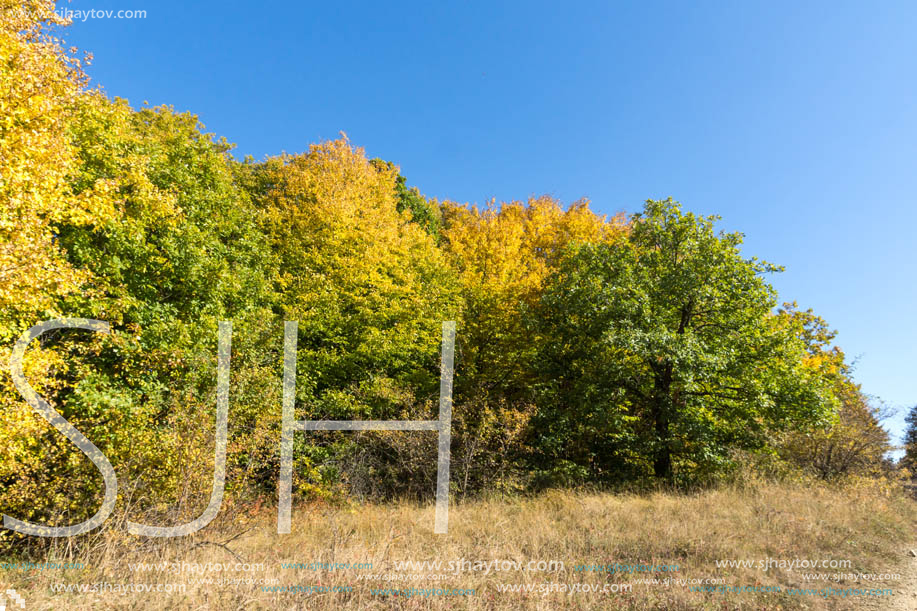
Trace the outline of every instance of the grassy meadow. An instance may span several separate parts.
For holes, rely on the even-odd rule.
[[[274,507],[245,507],[223,512],[215,523],[192,537],[161,541],[124,535],[115,521],[101,533],[58,543],[41,556],[60,562],[83,563],[83,570],[7,571],[16,589],[29,601],[28,609],[226,609],[584,609],[893,609],[910,589],[907,549],[917,526],[917,504],[894,487],[870,484],[843,486],[763,483],[755,485],[729,486],[690,493],[660,492],[629,494],[553,491],[526,498],[494,498],[453,505],[448,536],[432,534],[433,507],[407,503],[348,505],[309,504],[294,507],[293,533],[278,536]],[[806,581],[804,569],[716,567],[717,560],[850,560],[849,568],[817,571],[857,574],[899,573],[902,578],[873,586],[894,590],[894,596],[857,597],[690,591],[692,580],[719,579],[726,585],[791,588],[858,587],[853,581]],[[398,562],[451,561],[562,561],[551,570],[432,570],[417,565],[411,570]],[[107,583],[186,584],[184,593],[54,593],[56,584]],[[473,588],[474,595],[438,596],[377,594],[373,589]],[[544,592],[552,584],[631,584],[629,592]],[[675,572],[577,571],[578,565],[615,565],[678,566]],[[250,571],[196,573],[197,568],[175,569],[183,562],[188,567],[243,563],[257,567]],[[327,591],[276,592],[270,589],[288,586],[323,586]],[[270,584],[216,584],[220,578],[262,580]],[[369,575],[401,576],[401,581],[368,580]],[[325,567],[283,568],[283,563],[321,564]],[[503,586],[533,586],[532,591],[500,591]],[[138,571],[136,563],[166,564]],[[331,568],[350,563],[373,568]],[[215,581],[206,587],[195,581],[201,578]]]

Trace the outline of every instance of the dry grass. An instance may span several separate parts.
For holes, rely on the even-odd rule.
[[[114,528],[79,541],[80,552],[62,542],[51,552],[57,560],[80,560],[88,566],[82,571],[1,571],[0,577],[26,596],[28,609],[384,609],[704,609],[860,609],[869,604],[885,609],[886,602],[776,594],[697,593],[684,586],[636,584],[625,594],[576,593],[572,595],[498,592],[497,584],[583,583],[594,584],[632,582],[651,574],[629,576],[573,571],[575,564],[678,564],[678,579],[723,577],[728,585],[777,585],[785,587],[853,586],[802,581],[800,571],[716,568],[716,559],[806,558],[851,560],[850,573],[883,573],[902,567],[902,548],[916,540],[917,504],[892,488],[873,484],[840,489],[822,485],[767,484],[713,490],[687,495],[668,493],[629,495],[553,492],[530,498],[476,501],[451,508],[449,535],[432,535],[433,509],[409,504],[369,505],[355,507],[303,506],[294,510],[293,535],[276,534],[276,516],[270,508],[242,513],[230,524],[224,507],[222,521],[189,538],[160,541],[132,538]],[[264,563],[264,572],[228,574],[233,578],[277,579],[280,585],[352,586],[352,593],[263,593],[260,585],[194,586],[195,575],[129,571],[129,562],[236,563],[235,554],[246,563]],[[561,560],[566,566],[564,572],[504,571],[463,573],[443,581],[359,582],[358,575],[395,573],[394,561],[455,560]],[[52,594],[50,585],[57,583],[186,583],[185,594]],[[475,588],[475,596],[426,598],[371,595],[371,588],[416,587]],[[372,563],[372,570],[282,570],[281,562]],[[220,579],[220,573],[208,573],[205,577]],[[237,536],[225,546],[213,545]]]

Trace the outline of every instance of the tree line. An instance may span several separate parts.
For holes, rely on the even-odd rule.
[[[50,0],[0,0],[0,360],[5,366],[17,337],[37,322],[57,317],[84,317],[110,322],[109,336],[71,330],[46,335],[28,351],[24,369],[32,386],[110,458],[124,483],[121,494],[131,510],[195,515],[212,478],[217,322],[234,323],[227,488],[233,499],[274,498],[279,462],[283,320],[298,320],[296,419],[372,420],[436,418],[441,321],[457,321],[452,488],[459,496],[575,485],[617,486],[657,481],[686,485],[723,478],[750,460],[808,470],[822,478],[881,471],[888,440],[824,319],[779,299],[766,277],[781,268],[741,253],[742,234],[717,231],[717,217],[697,216],[670,199],[647,201],[638,214],[596,215],[585,200],[565,206],[549,196],[475,206],[427,198],[408,184],[394,163],[370,158],[345,137],[311,145],[306,153],[237,160],[229,143],[206,132],[195,116],[166,106],[136,108],[88,87],[83,62],[54,37],[61,20]],[[90,462],[34,412],[15,390],[7,370],[0,380],[0,512],[47,524],[76,522],[94,512],[102,481]],[[435,480],[435,433],[364,431],[296,435],[294,486],[300,497],[427,498]]]

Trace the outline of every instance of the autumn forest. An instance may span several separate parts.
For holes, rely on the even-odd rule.
[[[454,498],[521,494],[558,487],[624,488],[705,486],[753,469],[767,474],[796,470],[821,479],[882,473],[889,441],[826,320],[776,292],[767,279],[782,269],[742,250],[742,234],[720,232],[717,218],[695,215],[671,199],[647,201],[636,215],[599,216],[586,200],[566,204],[547,196],[473,206],[426,197],[392,160],[373,158],[345,136],[260,160],[235,158],[229,141],[206,132],[195,115],[165,106],[135,106],[87,85],[85,58],[59,44],[53,2],[0,0],[0,362],[7,366],[16,339],[36,323],[59,317],[99,319],[111,324],[110,335],[74,330],[50,332],[31,345],[24,360],[28,382],[112,461],[120,482],[122,506],[176,523],[195,516],[206,503],[213,474],[218,322],[233,322],[226,502],[276,502],[280,452],[284,321],[298,321],[296,418],[315,420],[421,420],[437,417],[442,321],[456,321],[451,491]],[[4,373],[0,388],[0,513],[49,525],[77,523],[96,512],[104,482],[92,463],[30,407]],[[432,499],[436,476],[436,435],[430,432],[365,431],[298,434],[295,439],[293,491],[296,499]]]

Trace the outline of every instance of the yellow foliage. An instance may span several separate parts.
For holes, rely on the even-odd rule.
[[[283,253],[282,284],[301,301],[293,307],[309,309],[315,292],[337,287],[349,292],[372,287],[373,293],[361,295],[362,307],[371,308],[373,304],[397,296],[412,297],[401,305],[406,308],[422,305],[422,268],[442,263],[431,237],[418,226],[409,222],[409,214],[397,212],[394,187],[397,169],[379,169],[370,164],[361,148],[352,148],[346,138],[312,145],[308,154],[274,158],[266,163],[266,179],[273,186],[267,194],[271,206],[268,214],[278,247]]]
[[[55,2],[44,0],[0,0],[0,343],[0,361],[6,370],[12,343],[24,329],[42,319],[55,298],[79,287],[88,274],[69,265],[56,244],[55,223],[83,224],[113,214],[112,183],[101,183],[74,195],[69,184],[79,159],[67,128],[85,84],[80,61],[68,55],[48,32],[49,26],[67,24],[54,12]],[[59,444],[47,442],[50,426],[27,405],[13,387],[9,374],[0,377],[0,448],[0,481],[15,482],[0,493],[0,506],[30,509],[49,500],[49,494],[40,488],[54,456],[63,452]],[[25,374],[39,394],[54,392],[66,370],[62,356],[36,346],[26,356]]]
[[[460,276],[466,304],[463,326],[467,349],[464,353],[466,365],[482,372],[486,369],[521,372],[520,354],[530,339],[521,325],[522,308],[538,300],[545,280],[558,263],[565,248],[576,243],[614,241],[623,235],[628,225],[621,214],[610,219],[593,213],[585,200],[574,203],[565,210],[551,197],[530,198],[527,203],[515,201],[496,206],[493,201],[483,209],[447,203],[443,207],[445,248]]]
[[[565,212],[556,200],[546,196],[531,199],[526,203],[515,201],[496,207],[493,202],[481,211],[477,206],[469,207],[446,203],[444,207],[448,248],[461,272],[465,288],[491,294],[497,293],[524,299],[537,291],[564,248],[575,242],[597,242],[614,240],[622,234],[626,223],[620,215],[609,220],[590,211],[587,201],[575,202]]]
[[[38,0],[26,2],[3,0],[0,4],[0,197],[0,309],[13,308],[22,311],[48,306],[48,297],[72,290],[84,279],[84,274],[70,267],[62,258],[55,244],[53,225],[58,221],[87,222],[98,215],[112,213],[108,185],[100,185],[101,191],[90,190],[77,197],[70,192],[68,180],[75,164],[75,150],[67,134],[67,122],[85,83],[79,60],[69,56],[60,48],[59,41],[47,33],[47,26],[66,23],[54,12],[54,2]]]
[[[397,168],[372,165],[361,148],[355,148],[344,138],[311,146],[308,153],[268,159],[258,171],[266,214],[267,231],[280,262],[278,281],[281,305],[288,320],[299,320],[301,357],[309,352],[314,370],[328,371],[326,382],[358,379],[370,370],[398,370],[438,360],[441,322],[455,319],[457,298],[453,276],[432,237],[410,219],[409,211],[397,211],[396,188]]]
[[[0,507],[5,511],[24,509],[29,512],[25,517],[30,517],[36,506],[48,500],[48,492],[42,488],[48,468],[54,457],[60,455],[61,449],[58,444],[48,445],[47,433],[51,426],[25,402],[13,386],[11,375],[0,376],[0,446],[4,450],[0,458],[0,482],[9,482],[0,495]],[[60,374],[67,368],[64,359],[54,351],[41,349],[36,343],[24,358],[23,368],[26,378],[39,395],[46,396],[60,386]],[[0,363],[8,364],[11,352],[10,347],[4,347],[0,352]]]

